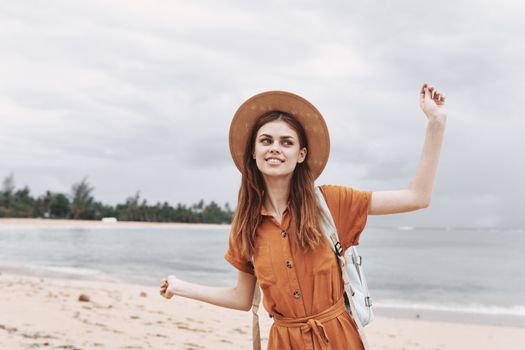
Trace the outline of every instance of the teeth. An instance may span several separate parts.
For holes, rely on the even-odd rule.
[[[272,158],[270,159],[268,159],[267,162],[275,164],[281,163],[281,160]]]

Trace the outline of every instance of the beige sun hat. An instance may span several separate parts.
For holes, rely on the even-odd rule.
[[[229,141],[230,151],[235,164],[242,174],[245,152],[245,148],[254,125],[260,116],[268,112],[275,111],[280,111],[288,113],[297,119],[305,129],[308,145],[307,155],[306,159],[315,180],[321,174],[327,163],[329,157],[330,147],[330,140],[327,126],[324,119],[319,111],[309,102],[305,99],[295,94],[284,91],[266,91],[253,96],[244,102],[237,110],[231,122],[229,133]]]

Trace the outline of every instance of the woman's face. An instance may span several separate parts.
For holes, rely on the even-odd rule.
[[[257,167],[265,177],[291,177],[297,163],[302,163],[305,159],[307,151],[304,147],[301,150],[298,136],[295,130],[290,127],[285,121],[277,120],[264,124],[256,133],[254,152],[252,156],[256,161]]]

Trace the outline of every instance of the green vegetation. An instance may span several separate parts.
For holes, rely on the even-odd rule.
[[[175,222],[192,223],[231,223],[233,213],[227,202],[223,208],[213,201],[206,205],[203,200],[189,207],[179,203],[174,208],[167,202],[150,205],[145,199],[141,200],[139,192],[126,199],[125,203],[114,206],[104,204],[95,200],[93,196],[94,189],[85,178],[73,185],[69,195],[47,191],[36,199],[31,196],[29,186],[16,190],[15,186],[14,175],[10,174],[3,181],[3,186],[0,192],[0,217],[38,218],[98,220],[104,217],[114,217],[121,221]]]

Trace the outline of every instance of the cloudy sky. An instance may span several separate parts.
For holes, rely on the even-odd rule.
[[[426,118],[418,107],[418,92],[424,81],[434,84],[447,95],[449,115],[435,190],[430,208],[413,213],[369,218],[369,223],[380,225],[525,227],[524,107],[525,5],[518,1],[352,1],[152,1],[73,1],[0,1],[0,178],[14,172],[17,188],[28,185],[36,196],[47,190],[70,193],[71,185],[86,176],[95,189],[95,198],[114,204],[139,191],[150,202],[193,203],[201,199],[235,205],[240,176],[230,157],[227,141],[229,124],[234,111],[247,97],[265,90],[287,90],[302,95],[315,104],[325,117],[331,133],[332,157],[317,184],[338,184],[376,191],[404,188],[415,173],[425,134]]]

